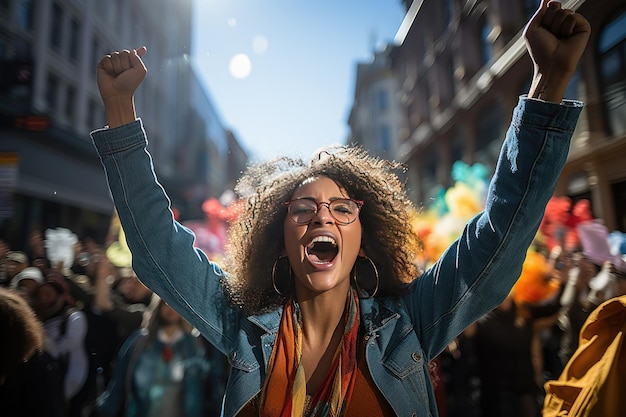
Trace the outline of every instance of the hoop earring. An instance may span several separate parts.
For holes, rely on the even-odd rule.
[[[280,296],[284,297],[288,295],[289,291],[289,289],[286,290],[282,292],[279,289],[276,283],[276,270],[278,266],[279,261],[286,259],[288,260],[287,256],[280,256],[274,263],[272,269],[272,283],[274,291]],[[289,272],[288,273],[288,282],[291,283],[292,276],[292,272],[290,264],[287,262]]]
[[[379,288],[379,276],[377,268],[373,261],[369,257],[365,256],[358,258],[354,265],[353,270],[353,280],[358,294],[360,298],[365,299],[371,298],[375,296]],[[357,264],[360,260],[369,261],[370,265],[374,272],[376,284],[375,287],[371,293],[369,293],[362,288],[358,283],[357,270]]]

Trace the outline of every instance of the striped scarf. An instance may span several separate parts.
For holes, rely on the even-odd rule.
[[[294,300],[288,300],[284,309],[276,341],[268,365],[267,376],[261,392],[259,409],[261,417],[303,417],[306,399],[306,382],[302,360],[302,324],[299,306]],[[312,417],[340,417],[346,409],[355,384],[357,372],[357,342],[359,322],[359,307],[357,293],[352,289],[347,298],[344,319],[346,323],[342,340],[335,353],[328,373],[317,392],[308,402],[306,415]]]

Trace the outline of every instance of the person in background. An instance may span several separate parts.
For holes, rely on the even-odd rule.
[[[42,325],[35,315],[32,309],[21,295],[11,290],[0,287],[0,414],[4,417],[67,417],[63,395],[60,372],[54,365],[52,358],[43,351],[43,332]]]
[[[36,267],[27,267],[15,276],[12,282],[12,289],[17,290],[32,306],[32,298],[35,291],[44,280],[44,276],[40,269]]]
[[[518,305],[511,293],[498,307],[481,318],[463,333],[473,341],[477,361],[476,366],[480,380],[480,405],[482,417],[536,417],[540,406],[538,400],[542,383],[540,370],[534,368],[533,345],[536,335],[536,323],[541,319],[556,315],[560,306],[557,302]]]
[[[87,320],[84,312],[73,308],[74,302],[69,293],[69,287],[65,278],[60,272],[53,270],[46,271],[44,282],[33,293],[34,308],[44,327],[44,348],[58,363],[63,375],[63,390],[70,417],[81,415],[83,405],[77,395],[85,383],[88,371],[88,360],[85,348],[85,339],[87,331]]]
[[[533,239],[568,154],[569,143],[583,103],[562,100],[589,37],[591,27],[584,18],[556,2],[544,0],[523,32],[535,69],[528,97],[519,98],[489,190],[485,211],[469,221],[462,235],[443,253],[440,259],[417,279],[418,239],[409,220],[415,210],[394,170],[394,165],[369,156],[357,147],[324,148],[308,163],[286,157],[250,168],[239,183],[238,191],[249,190],[246,209],[229,229],[229,247],[223,262],[224,271],[194,246],[194,235],[173,219],[169,200],[155,177],[141,121],[136,118],[133,96],[147,72],[142,60],[147,48],[115,52],[102,58],[97,67],[98,84],[109,126],[92,133],[133,258],[133,267],[142,281],[178,311],[229,359],[231,369],[222,414],[229,416],[274,416],[297,415],[381,416],[438,415],[429,363],[469,325],[502,302],[519,276],[526,252]]]
[[[121,349],[116,363],[114,375],[104,393],[97,400],[97,410],[100,416],[115,417],[121,414],[127,417],[155,417],[162,416],[199,417],[203,415],[205,379],[209,371],[201,339],[191,334],[191,327],[183,320],[181,316],[163,301],[159,301],[157,308],[149,319],[147,326],[137,330],[127,339]]]
[[[562,308],[558,320],[559,327],[562,331],[559,350],[558,354],[563,367],[565,365],[578,346],[579,334],[582,327],[589,314],[598,305],[591,305],[588,301],[588,296],[590,292],[589,283],[598,273],[602,268],[595,264],[580,252],[572,253],[567,271],[568,277],[563,294],[560,300]]]
[[[3,280],[0,284],[2,286],[9,288],[12,286],[12,282],[15,276],[19,273],[26,268],[30,266],[30,262],[28,257],[25,252],[19,251],[7,251],[4,257],[3,266],[4,264],[4,275]]]

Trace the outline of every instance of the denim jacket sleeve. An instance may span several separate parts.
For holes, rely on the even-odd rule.
[[[203,252],[194,247],[194,234],[174,219],[166,193],[158,182],[154,171],[151,157],[147,150],[147,137],[140,119],[116,128],[95,130],[91,135],[105,170],[109,187],[131,252],[133,268],[142,282],[180,313],[224,354],[232,350],[240,317],[239,311],[231,306],[222,289],[221,282],[223,273],[219,266],[209,260]]]
[[[469,325],[499,304],[508,293],[519,276],[526,253],[535,236],[547,203],[553,194],[557,180],[566,161],[571,137],[583,104],[577,101],[568,101],[561,104],[549,103],[522,97],[514,111],[489,188],[484,211],[468,222],[461,235],[443,254],[439,260],[411,285],[405,303],[426,357],[432,359]]]

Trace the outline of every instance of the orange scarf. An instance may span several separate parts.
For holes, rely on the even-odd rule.
[[[301,417],[305,408],[306,392],[306,382],[302,360],[302,327],[299,305],[290,299],[285,305],[276,341],[268,365],[267,376],[261,392],[259,409],[261,417]],[[340,417],[347,407],[355,384],[357,373],[357,342],[359,322],[359,304],[356,292],[351,290],[348,297],[344,314],[345,326],[343,338],[334,356],[329,372],[315,395],[310,399],[307,415],[311,417]]]

